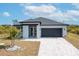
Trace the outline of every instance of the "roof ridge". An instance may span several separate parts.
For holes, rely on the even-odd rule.
[[[48,18],[42,17],[37,17],[39,18],[34,18],[37,19],[42,18],[43,19],[53,21],[57,23],[59,23],[64,24],[64,23],[53,20]]]

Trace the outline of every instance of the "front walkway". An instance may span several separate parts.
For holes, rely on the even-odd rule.
[[[79,54],[79,50],[74,47],[73,45],[68,42],[63,38],[43,38],[41,39],[36,39],[32,40],[31,38],[32,41],[41,41],[40,48],[39,47],[39,52],[38,56],[78,56]],[[30,39],[28,40],[30,41]],[[27,42],[27,39],[26,40]]]

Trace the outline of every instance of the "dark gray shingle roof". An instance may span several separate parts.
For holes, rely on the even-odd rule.
[[[66,26],[68,24],[63,24],[63,23],[52,20],[45,18],[41,17],[37,17],[39,18],[25,20],[20,22],[21,23],[31,23],[29,22],[36,23],[41,23],[41,26]]]

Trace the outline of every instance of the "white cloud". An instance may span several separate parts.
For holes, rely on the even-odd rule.
[[[67,10],[64,14],[65,17],[73,21],[78,21],[79,15],[79,11],[75,10]]]
[[[10,13],[8,12],[3,12],[3,16],[10,16]]]
[[[79,16],[79,11],[77,10],[68,10],[67,13],[68,15],[75,16]]]
[[[39,17],[44,16],[42,17],[47,16],[49,16],[53,13],[57,11],[57,8],[55,6],[51,5],[49,5],[41,4],[40,6],[30,5],[31,6],[24,5],[25,10],[24,14],[27,15],[38,17],[39,15]]]
[[[27,15],[28,15],[32,17],[44,17],[54,19],[58,21],[62,21],[60,22],[64,21],[68,21],[66,22],[73,21],[77,21],[79,20],[75,17],[79,17],[79,11],[75,10],[67,10],[64,12],[63,12],[56,7],[52,5],[50,5],[42,4],[38,6],[32,5],[30,3],[29,7],[28,5],[24,5],[24,11],[25,9],[24,14]]]
[[[32,5],[32,3],[20,3],[20,6],[28,6]]]
[[[43,12],[50,13],[54,11],[56,11],[56,7],[49,5],[42,5],[38,6],[27,6],[29,7],[25,6],[26,11],[28,8],[29,11],[36,12]]]

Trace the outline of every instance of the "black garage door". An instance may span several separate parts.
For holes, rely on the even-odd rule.
[[[62,37],[62,28],[42,28],[41,31],[41,37]]]

